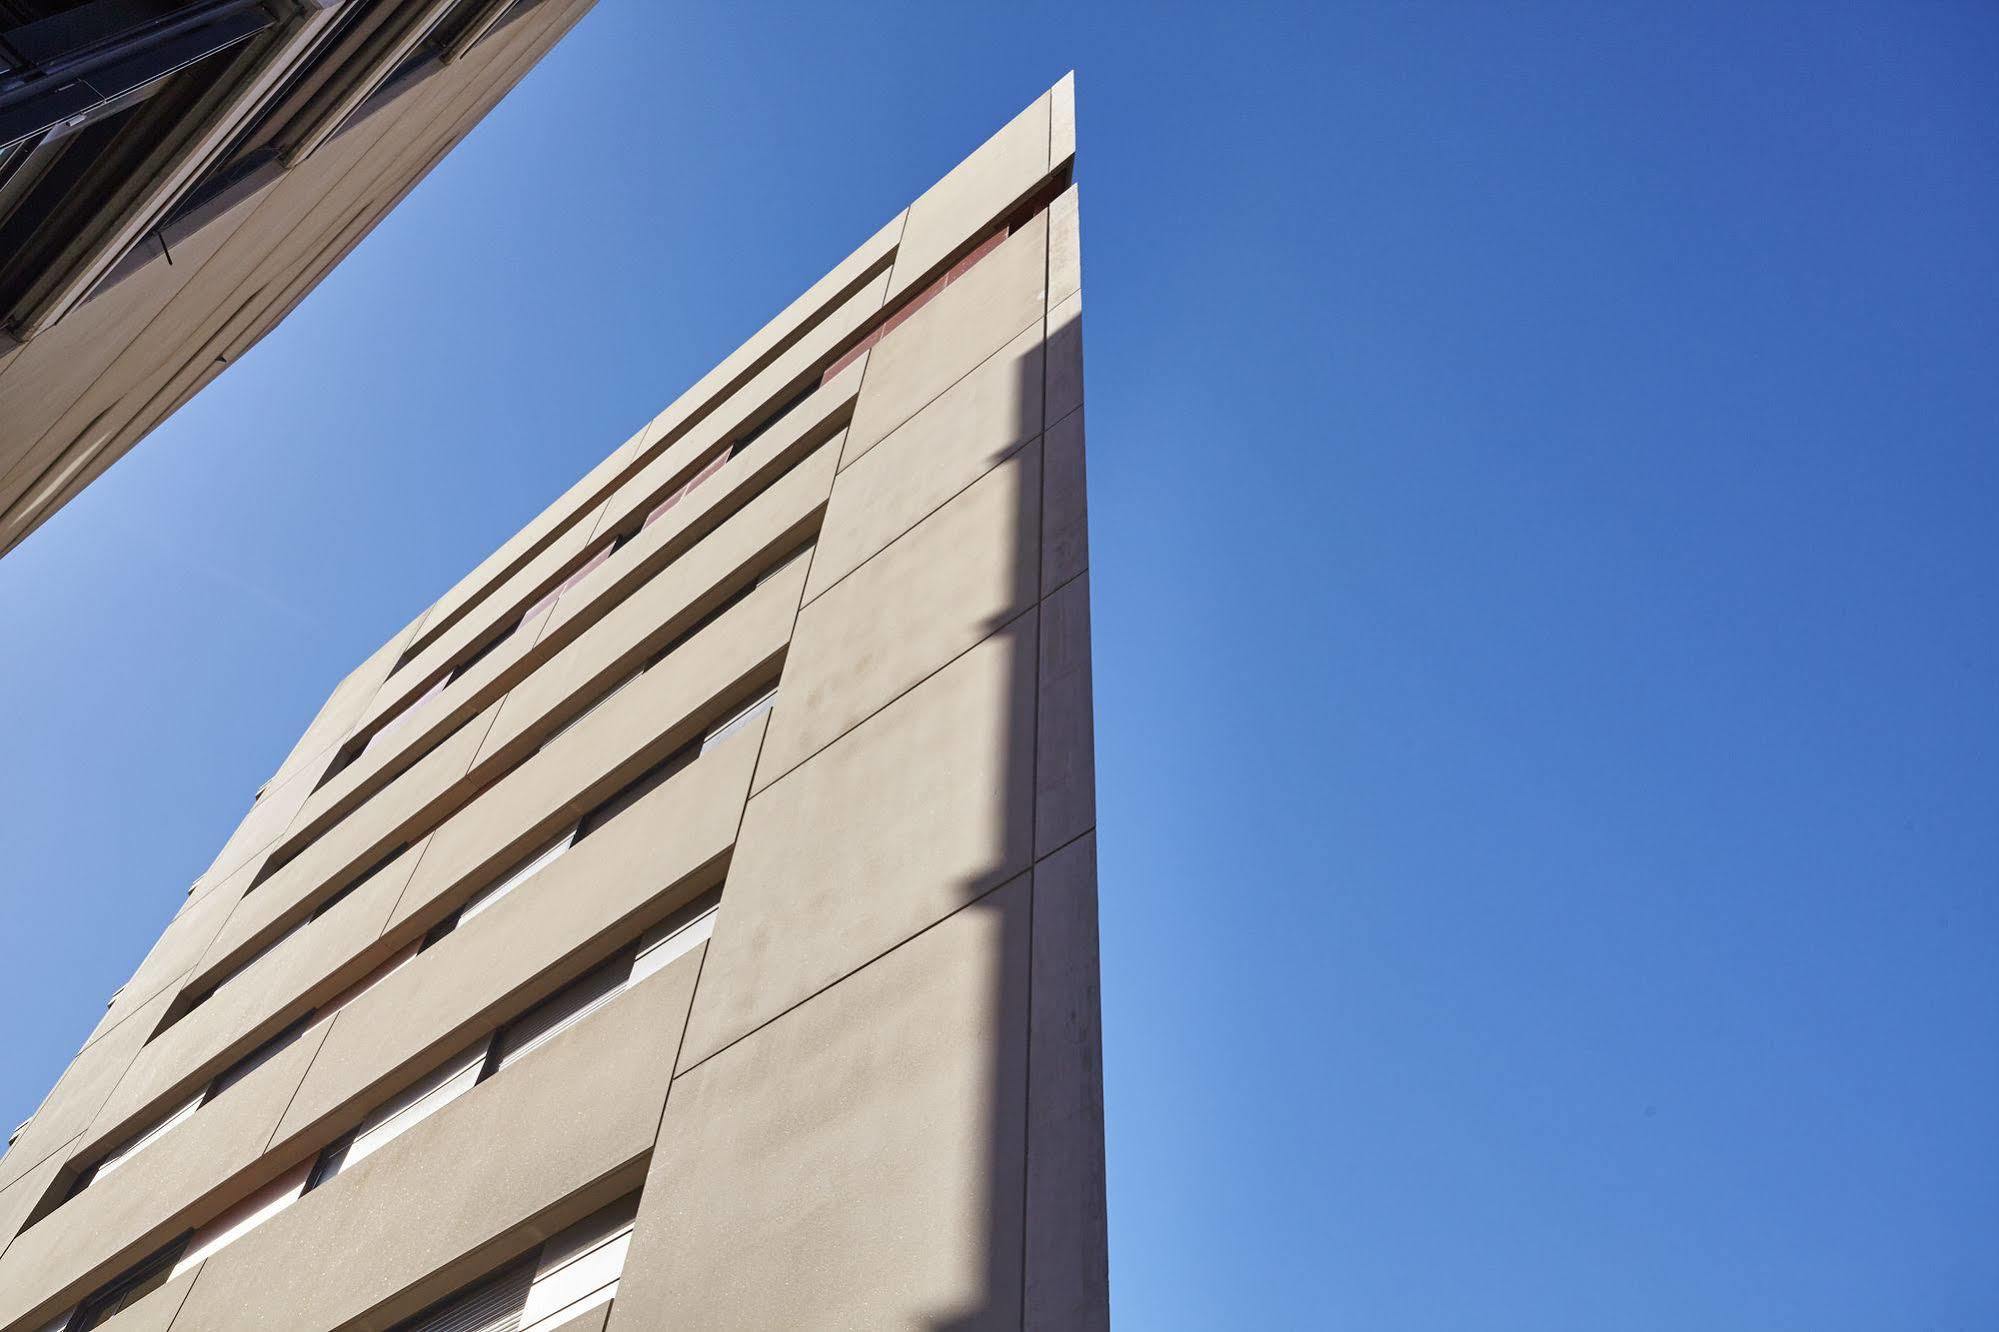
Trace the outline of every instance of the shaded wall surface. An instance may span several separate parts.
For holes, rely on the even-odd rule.
[[[1082,1328],[1107,1324],[1079,236],[1072,83],[1066,79],[1015,118],[342,681],[0,1165],[0,1330],[37,1330],[159,1259],[158,1276],[93,1326],[123,1329],[390,1328],[524,1260],[546,1267],[576,1226],[638,1199],[610,1300],[534,1328]],[[359,1160],[353,1142],[413,1123]],[[583,1015],[530,1043],[548,1012]]]
[[[413,61],[406,77],[390,77],[396,62],[378,59],[383,84],[307,154],[293,150],[172,211],[142,236],[83,302],[21,343],[0,330],[0,557],[15,546],[275,327],[535,65],[589,9],[594,0],[537,0],[511,5],[392,0],[402,13],[387,29],[408,36],[468,14],[479,20],[480,40],[446,60]],[[273,4],[304,47],[309,36],[360,65],[408,45],[345,50],[346,18],[383,11],[350,0],[345,4]],[[277,117],[292,81],[276,75],[252,81],[267,96]],[[239,128],[253,138],[269,130],[254,113]]]

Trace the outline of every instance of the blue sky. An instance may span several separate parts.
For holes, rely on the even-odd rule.
[[[1280,9],[669,6],[607,0],[277,332],[1,565],[0,1118],[26,1116],[337,678],[1062,71],[1077,68],[1086,283],[1114,1300],[1128,1328],[1947,1329],[1999,1326],[1999,807],[1995,511],[1999,511],[1999,13],[1982,5],[1357,5]]]

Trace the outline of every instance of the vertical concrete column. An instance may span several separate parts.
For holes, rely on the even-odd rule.
[[[682,1321],[703,1326],[1106,1327],[1107,1315],[1078,232],[1073,188],[991,244],[988,229],[1046,189],[1074,118],[1066,80],[912,207],[893,289],[904,291],[984,244],[980,257],[880,338],[869,355],[669,1100],[630,1261],[609,1325],[614,1332]]]

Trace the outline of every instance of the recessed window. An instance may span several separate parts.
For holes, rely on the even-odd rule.
[[[287,1208],[303,1194],[311,1162],[302,1162],[230,1207],[193,1233],[184,1252],[174,1264],[171,1275],[176,1276],[195,1267],[218,1251]]]
[[[315,1188],[351,1168],[456,1099],[479,1081],[487,1058],[491,1038],[484,1038],[368,1114],[356,1129],[322,1152],[312,1169],[306,1188]]]
[[[756,425],[738,436],[732,444],[727,456],[731,458],[738,456],[759,438],[813,395],[820,386],[820,380],[812,379],[807,381],[799,390],[769,413]]]
[[[733,456],[730,450],[724,449],[715,454],[687,481],[671,493],[650,511],[641,526],[648,527],[661,518],[671,509],[713,475]]]
[[[527,1254],[392,1329],[405,1332],[549,1332],[614,1299],[634,1227],[639,1195],[635,1192],[557,1234]]]
[[[224,1070],[183,1104],[117,1146],[80,1174],[56,1202],[33,1215],[30,1224],[37,1222],[61,1205],[122,1167],[139,1153],[155,1143],[172,1129],[193,1116],[200,1108],[220,1095],[291,1044],[308,1028],[316,1014],[310,1010],[274,1036]]]
[[[573,845],[579,830],[573,825],[519,864],[493,884],[482,890],[464,904],[458,913],[456,924],[463,925],[505,897],[563,854]]]
[[[721,894],[719,887],[696,899],[642,936],[627,985],[634,985],[692,950],[711,936]]]
[[[78,1305],[67,1321],[59,1320],[51,1326],[67,1332],[88,1332],[119,1312],[131,1306],[170,1280],[176,1263],[189,1243],[189,1235],[183,1234],[102,1287]]]
[[[694,747],[689,745],[673,752],[632,779],[591,810],[577,826],[577,841],[591,835],[685,767],[698,755]]]
[[[621,994],[630,975],[634,956],[628,949],[557,992],[499,1031],[487,1061],[490,1072],[501,1071],[529,1055]]]
[[[241,1081],[291,1045],[308,1029],[316,1014],[309,1010],[271,1038],[219,1074],[210,1086],[206,1099],[213,1100]]]
[[[701,742],[700,752],[705,754],[725,740],[745,727],[756,718],[771,710],[777,695],[777,686],[773,685],[756,697],[748,704],[711,728]]]
[[[519,622],[507,625],[456,666],[444,679],[442,684],[448,684],[462,678],[501,645],[510,639],[519,627]]]

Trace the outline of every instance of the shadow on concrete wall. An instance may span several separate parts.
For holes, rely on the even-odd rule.
[[[1012,741],[1022,720],[1003,709],[995,719],[1001,751],[1030,770],[1027,781],[1007,771],[993,793],[995,827],[1027,827],[1033,869],[993,886],[1000,864],[963,882],[968,911],[1017,915],[993,932],[1003,954],[989,962],[995,980],[984,1144],[984,1298],[974,1307],[934,1315],[929,1325],[941,1332],[1021,1327],[1051,1332],[1109,1327],[1095,860],[1094,778],[1081,404],[1081,322],[1046,318],[1044,347],[1015,359],[1014,402],[1019,418],[1041,418],[1031,439],[988,458],[979,475],[1026,456],[1040,485],[1020,490],[1008,555],[1034,568],[1038,597],[1026,611],[988,620],[980,642],[1012,634],[1007,700],[1031,700],[1025,754]],[[1025,957],[1007,957],[1011,939],[1025,935]],[[1012,807],[1025,791],[1027,809]]]

